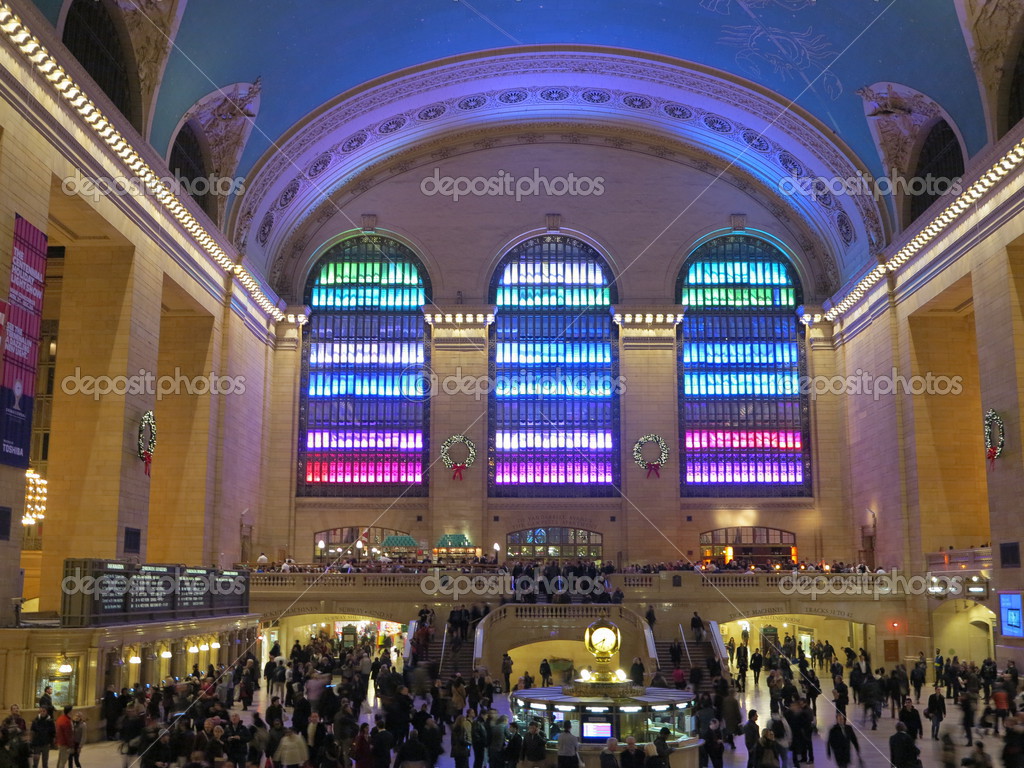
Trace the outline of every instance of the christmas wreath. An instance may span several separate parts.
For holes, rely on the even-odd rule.
[[[157,434],[154,411],[150,410],[143,414],[138,427],[137,446],[138,457],[145,463],[145,474],[149,476],[153,454],[155,450],[157,439]]]
[[[986,456],[992,469],[994,469],[995,460],[1002,454],[1005,442],[1005,428],[1003,420],[994,410],[990,409],[984,415],[984,436],[986,452]]]
[[[476,458],[476,446],[465,434],[457,434],[449,437],[442,443],[440,455],[442,461],[447,468],[453,470],[452,479],[463,480],[463,470],[468,469],[474,462]],[[450,449],[457,443],[465,444],[467,452],[467,457],[465,462],[459,463],[453,460],[450,455]]]
[[[652,472],[656,477],[660,477],[660,467],[664,465],[667,461],[669,456],[669,450],[666,441],[660,436],[656,434],[648,434],[637,440],[633,447],[633,458],[635,463],[642,469],[647,469],[647,477],[651,477]],[[654,443],[658,445],[660,452],[659,458],[657,462],[647,462],[643,456],[643,446],[649,443]]]

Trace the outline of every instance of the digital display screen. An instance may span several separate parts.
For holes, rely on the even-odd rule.
[[[1024,623],[1022,623],[1022,593],[1001,593],[999,597],[1001,626],[1003,637],[1009,637],[1024,638]]]
[[[609,722],[584,722],[582,727],[583,731],[582,735],[584,739],[606,739],[612,737],[612,724]]]

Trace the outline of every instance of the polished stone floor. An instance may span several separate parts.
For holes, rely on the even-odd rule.
[[[852,702],[849,711],[858,734],[864,768],[890,768],[888,739],[894,732],[894,721],[886,710],[875,731],[861,723],[861,710]],[[84,746],[82,757],[83,768],[119,768],[130,764],[119,754],[117,742],[103,742]],[[821,698],[818,719],[819,734],[815,734],[813,743],[816,768],[835,765],[826,757],[824,740],[828,729],[834,722],[834,713],[825,710],[826,702]],[[739,695],[745,721],[748,708],[758,709],[761,725],[765,723],[769,709],[768,696],[763,681],[759,689],[748,686],[747,693]],[[918,743],[924,768],[938,768],[942,765],[940,743],[928,737],[929,725],[925,722],[926,737]],[[963,736],[959,713],[950,707],[951,713],[941,727],[954,735],[957,746],[957,764],[970,753]],[[736,752],[726,748],[724,764],[732,768],[745,768],[747,759],[746,752],[742,745],[742,739],[738,739]],[[992,736],[979,736],[992,756],[995,768],[1001,768],[1000,754],[1003,740]],[[506,697],[499,697],[496,709],[508,715],[508,703]],[[440,759],[439,768],[452,768],[454,761],[446,755]],[[262,689],[258,693],[254,708],[262,712]],[[50,755],[54,765],[58,754],[54,751]],[[244,720],[248,721],[247,713],[242,713]],[[236,704],[235,711],[241,707]]]

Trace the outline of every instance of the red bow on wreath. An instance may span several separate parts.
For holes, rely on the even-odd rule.
[[[452,468],[453,472],[452,479],[455,480],[463,480],[463,470],[467,468],[467,464],[454,464]]]
[[[990,470],[994,470],[996,458],[998,457],[998,448],[994,446],[987,449],[986,457],[989,461],[989,466]]]
[[[646,463],[647,473],[646,477],[650,478],[653,471],[655,478],[660,478],[660,463],[651,463]]]
[[[146,476],[150,476],[150,471],[152,460],[152,452],[148,451],[143,451],[144,471]]]

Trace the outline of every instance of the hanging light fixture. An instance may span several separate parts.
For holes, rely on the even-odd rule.
[[[160,657],[164,659],[168,659],[172,658],[173,654],[170,650],[165,650],[161,652]]]
[[[47,496],[47,481],[32,469],[27,469],[26,474],[26,479],[24,503],[24,511],[22,521],[23,526],[33,525],[38,521],[45,519]]]
[[[129,664],[141,664],[141,658],[137,655],[133,655],[128,660]]]
[[[69,674],[73,671],[73,667],[68,661],[66,656],[62,656],[62,662],[57,670],[62,674]]]
[[[189,654],[194,654],[199,653],[199,647],[195,645],[191,645],[188,649]]]
[[[210,648],[215,649],[219,649],[221,648],[221,644],[219,642],[215,641],[210,644]]]
[[[199,650],[205,652],[210,650],[210,646],[206,643],[205,642],[199,646]]]

